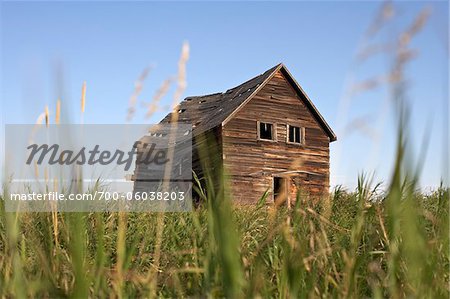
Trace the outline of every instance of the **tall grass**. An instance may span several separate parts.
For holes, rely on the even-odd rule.
[[[2,200],[0,228],[0,297],[113,297],[155,296],[258,297],[298,297],[302,298],[343,297],[447,298],[449,294],[449,220],[448,215],[449,189],[441,188],[428,195],[420,194],[403,184],[393,183],[387,194],[374,200],[374,188],[366,177],[360,176],[358,189],[353,192],[336,190],[332,195],[328,212],[322,203],[314,204],[306,198],[298,198],[295,207],[289,210],[272,206],[235,207],[217,194],[207,198],[207,204],[191,213],[165,213],[162,242],[157,244],[159,213],[58,213],[58,240],[54,234],[55,224],[50,213],[5,213]],[[157,272],[159,277],[156,285],[149,284],[148,275]],[[155,269],[155,249],[160,246],[159,268]]]

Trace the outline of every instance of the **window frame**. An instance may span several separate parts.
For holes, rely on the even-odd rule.
[[[277,142],[277,123],[273,122],[265,121],[257,121],[257,139],[258,141],[273,142]],[[262,123],[271,124],[272,126],[272,139],[265,139],[261,138],[260,133],[260,126]]]
[[[293,125],[287,124],[286,129],[286,143],[289,144],[300,146],[304,146],[305,144],[305,127],[299,126],[301,125]],[[300,142],[296,142],[292,141],[289,140],[290,131],[290,127],[295,127],[299,128],[300,132]]]

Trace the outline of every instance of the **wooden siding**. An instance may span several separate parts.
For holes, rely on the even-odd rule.
[[[222,146],[221,135],[222,127],[216,127],[216,128],[195,136],[193,142],[193,146],[192,169],[201,181],[203,184],[203,188],[207,187],[203,180],[206,176],[210,176],[217,192],[221,183],[220,177],[222,173]],[[193,194],[194,200],[196,201],[200,199],[198,194]]]
[[[223,160],[233,198],[237,203],[255,203],[268,188],[272,189],[273,176],[279,175],[284,172],[296,175],[289,178],[290,197],[295,198],[296,189],[293,185],[300,185],[300,188],[315,196],[328,192],[329,184],[329,148],[330,138],[319,123],[298,96],[293,88],[279,70],[272,79],[241,109],[222,127],[222,148]],[[273,123],[276,127],[276,142],[257,140],[257,121]],[[305,129],[305,144],[301,145],[287,143],[287,125],[299,126]]]

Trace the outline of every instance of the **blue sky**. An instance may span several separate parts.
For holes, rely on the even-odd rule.
[[[176,74],[182,42],[187,40],[190,45],[190,58],[187,65],[187,87],[184,96],[205,94],[225,90],[241,83],[280,62],[285,64],[338,135],[338,141],[331,145],[331,184],[343,184],[352,188],[360,171],[375,172],[377,180],[388,181],[392,165],[395,140],[394,111],[388,99],[388,87],[382,87],[356,95],[345,105],[344,94],[352,83],[386,74],[391,62],[390,56],[385,54],[375,55],[363,63],[354,64],[354,58],[363,36],[379,9],[380,1],[368,2],[108,2],[1,2],[1,71],[2,123],[34,123],[46,104],[54,115],[56,98],[61,97],[63,105],[62,116],[66,122],[80,122],[80,95],[82,82],[87,81],[85,123],[125,123],[129,99],[133,91],[135,81],[147,66],[152,66],[137,105],[138,111],[132,123],[154,123],[169,110],[162,110],[149,120],[144,118],[145,110],[140,102],[149,102],[157,89],[165,79]],[[422,187],[438,185],[443,172],[444,143],[448,113],[448,58],[446,54],[448,18],[448,4],[444,2],[396,2],[396,17],[371,40],[371,44],[386,43],[409,25],[422,8],[429,6],[432,10],[431,17],[424,28],[414,39],[411,45],[419,54],[407,67],[408,85],[408,99],[412,109],[411,128],[413,150],[418,153],[425,133],[430,136],[428,152],[421,180]],[[369,131],[350,129],[352,123],[363,121]],[[173,86],[161,105],[166,106],[172,102]],[[431,130],[426,130],[429,120],[432,124]]]

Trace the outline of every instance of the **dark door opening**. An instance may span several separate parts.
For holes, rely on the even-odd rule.
[[[287,182],[286,178],[280,177],[273,177],[273,198],[274,202],[279,202],[281,203],[286,202],[287,196]]]

